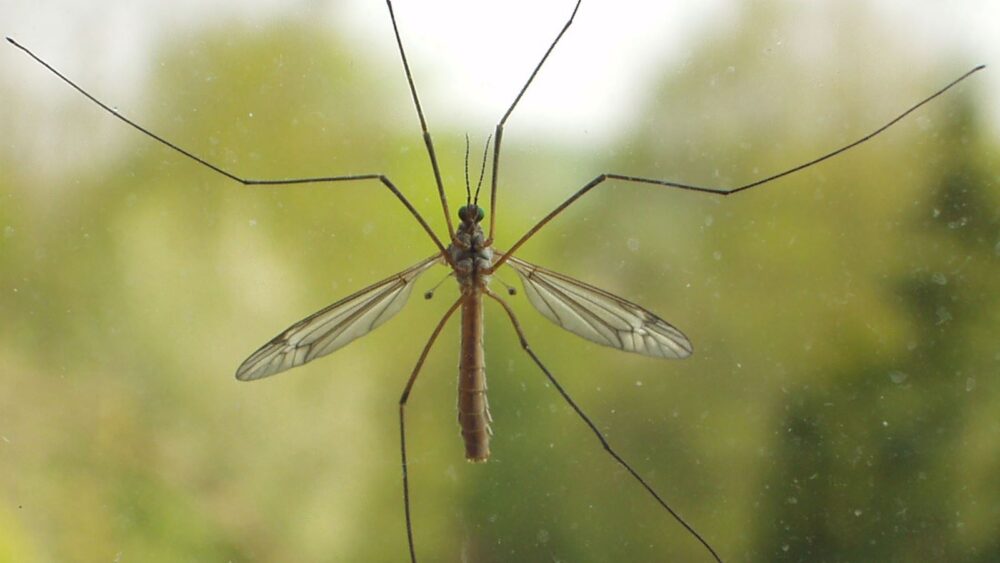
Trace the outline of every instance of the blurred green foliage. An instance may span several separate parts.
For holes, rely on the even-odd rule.
[[[729,199],[612,183],[588,196],[524,248],[522,255],[640,302],[681,327],[695,342],[696,357],[676,364],[629,356],[588,344],[547,324],[520,297],[513,300],[536,350],[627,458],[731,561],[995,561],[1000,559],[1000,391],[996,382],[1000,221],[998,142],[978,117],[973,81],[868,145],[792,178]],[[292,321],[433,252],[417,226],[377,182],[275,189],[239,187],[126,130],[114,130],[113,139],[65,148],[104,156],[72,169],[40,169],[18,154],[16,136],[1,148],[0,367],[0,561],[400,561],[406,557],[399,482],[396,399],[448,296],[414,300],[400,318],[328,359],[264,382],[240,385],[230,375],[245,356]],[[454,418],[457,337],[441,338],[412,396],[408,431],[418,553],[430,561],[701,561],[708,556],[618,468],[522,353],[501,311],[489,311],[487,348],[496,434],[491,464],[466,465]],[[738,32],[706,38],[681,71],[665,73],[615,153],[602,159],[562,148],[509,146],[504,162],[500,248],[535,217],[598,173],[607,171],[728,186],[794,165],[858,136],[962,70],[965,63],[934,70],[896,60],[901,80],[882,80],[885,61],[857,61],[847,52],[820,60],[779,61],[763,56],[767,39],[796,25],[790,15],[763,8],[743,14]],[[384,108],[409,103],[399,69],[365,71],[326,30],[287,21],[260,31],[231,26],[194,32],[159,51],[144,106],[126,111],[162,135],[238,174],[265,178],[380,171],[394,179],[439,231],[443,227],[416,122],[387,119]],[[459,131],[434,131],[448,184],[457,196],[464,145]],[[99,128],[111,118],[74,97],[68,128]],[[839,70],[844,86],[821,100],[803,93],[804,87]],[[418,292],[441,279],[430,273]]]

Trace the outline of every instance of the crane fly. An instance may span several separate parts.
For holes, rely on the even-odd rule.
[[[543,227],[589,191],[612,180],[727,196],[765,184],[820,163],[866,142],[984,67],[975,67],[859,139],[803,163],[745,184],[729,188],[701,186],[659,179],[602,172],[582,186],[503,251],[494,248],[501,147],[505,123],[572,22],[583,0],[577,0],[571,13],[494,129],[490,176],[488,230],[481,226],[488,214],[479,205],[479,185],[473,195],[468,178],[468,140],[466,146],[466,202],[457,212],[458,226],[453,223],[435,150],[401,39],[391,0],[386,1],[389,17],[447,226],[447,246],[387,175],[376,173],[281,179],[244,178],[206,160],[143,127],[101,101],[9,36],[8,41],[105,111],[158,142],[221,175],[247,186],[280,186],[323,183],[374,181],[390,191],[420,225],[436,247],[435,253],[400,272],[363,289],[295,323],[251,355],[237,369],[236,378],[242,381],[259,380],[330,354],[385,323],[404,307],[419,276],[437,264],[449,266],[461,293],[434,328],[405,384],[399,403],[400,448],[404,515],[410,561],[416,562],[407,459],[405,409],[414,384],[431,349],[449,319],[461,309],[461,330],[458,396],[458,419],[467,461],[486,462],[490,455],[491,417],[487,400],[483,337],[484,300],[496,301],[509,319],[524,351],[607,451],[651,497],[698,541],[716,562],[723,561],[714,547],[698,532],[611,446],[598,428],[570,396],[531,347],[511,306],[489,287],[491,276],[502,266],[509,266],[520,278],[528,301],[545,317],[566,330],[598,344],[650,357],[673,359],[690,357],[693,347],[683,333],[649,310],[604,290],[517,258],[516,252]],[[487,139],[480,179],[481,184],[490,146]]]

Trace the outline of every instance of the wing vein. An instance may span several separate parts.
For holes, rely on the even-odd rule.
[[[236,377],[241,380],[252,380],[266,377],[311,361],[333,352],[354,340],[370,332],[396,315],[405,304],[419,275],[441,260],[439,255],[434,255],[419,262],[403,271],[373,284],[330,305],[292,325],[248,357],[237,370]]]
[[[685,358],[693,352],[690,341],[677,329],[656,315],[640,306],[611,293],[565,275],[535,265],[511,256],[506,262],[521,278],[528,300],[544,316],[566,330],[599,344],[647,356],[666,358]]]

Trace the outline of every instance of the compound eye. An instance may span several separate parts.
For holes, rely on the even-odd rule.
[[[468,210],[468,206],[463,206],[459,208],[458,213],[458,218],[463,222],[467,221]]]
[[[485,211],[480,207],[476,206],[476,213],[477,211],[476,219],[476,223],[480,222],[484,219],[485,215]]]

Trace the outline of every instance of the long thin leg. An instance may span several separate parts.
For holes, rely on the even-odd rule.
[[[404,50],[394,13],[391,0],[386,0],[398,48],[412,97],[419,119],[425,145],[427,150],[445,217],[450,239],[454,239],[455,233],[436,155],[432,141],[417,93],[411,71]]]
[[[441,241],[420,214],[394,184],[384,174],[361,174],[334,176],[284,179],[254,179],[241,177],[222,168],[162,137],[123,115],[85,90],[27,48],[8,36],[7,41],[25,53],[48,70],[102,109],[150,138],[219,174],[246,186],[277,186],[313,183],[326,183],[369,180],[378,180],[400,201],[423,228],[450,264],[450,257]]]
[[[490,205],[490,222],[487,240],[485,244],[489,246],[494,238],[496,219],[496,207],[499,161],[501,141],[505,123],[555,47],[572,23],[582,0],[578,0],[570,16],[530,75],[513,102],[496,126],[491,176]]]
[[[487,289],[486,294],[499,303],[503,307],[510,319],[520,341],[521,346],[541,370],[563,398],[591,430],[605,449],[657,502],[663,508],[707,549],[718,563],[722,563],[722,559],[711,545],[666,502],[610,445],[606,438],[592,421],[569,395],[540,360],[528,343],[522,328],[511,307],[502,298]]]
[[[464,296],[458,299],[448,310],[436,326],[422,352],[408,380],[399,400],[400,441],[404,508],[407,537],[411,562],[416,563],[416,559],[411,518],[405,431],[405,409],[411,390],[431,348],[448,320],[463,301]]]
[[[560,213],[585,194],[607,180],[617,180],[645,184],[649,184],[718,195],[727,196],[765,184],[823,162],[855,147],[875,137],[907,116],[944,93],[957,84],[985,67],[981,65],[970,70],[929,96],[918,102],[870,133],[850,143],[818,157],[783,171],[749,183],[732,188],[705,187],[669,181],[608,173],[598,175],[543,218],[512,245],[506,253],[495,262],[491,271],[495,271],[501,265],[538,231]]]

